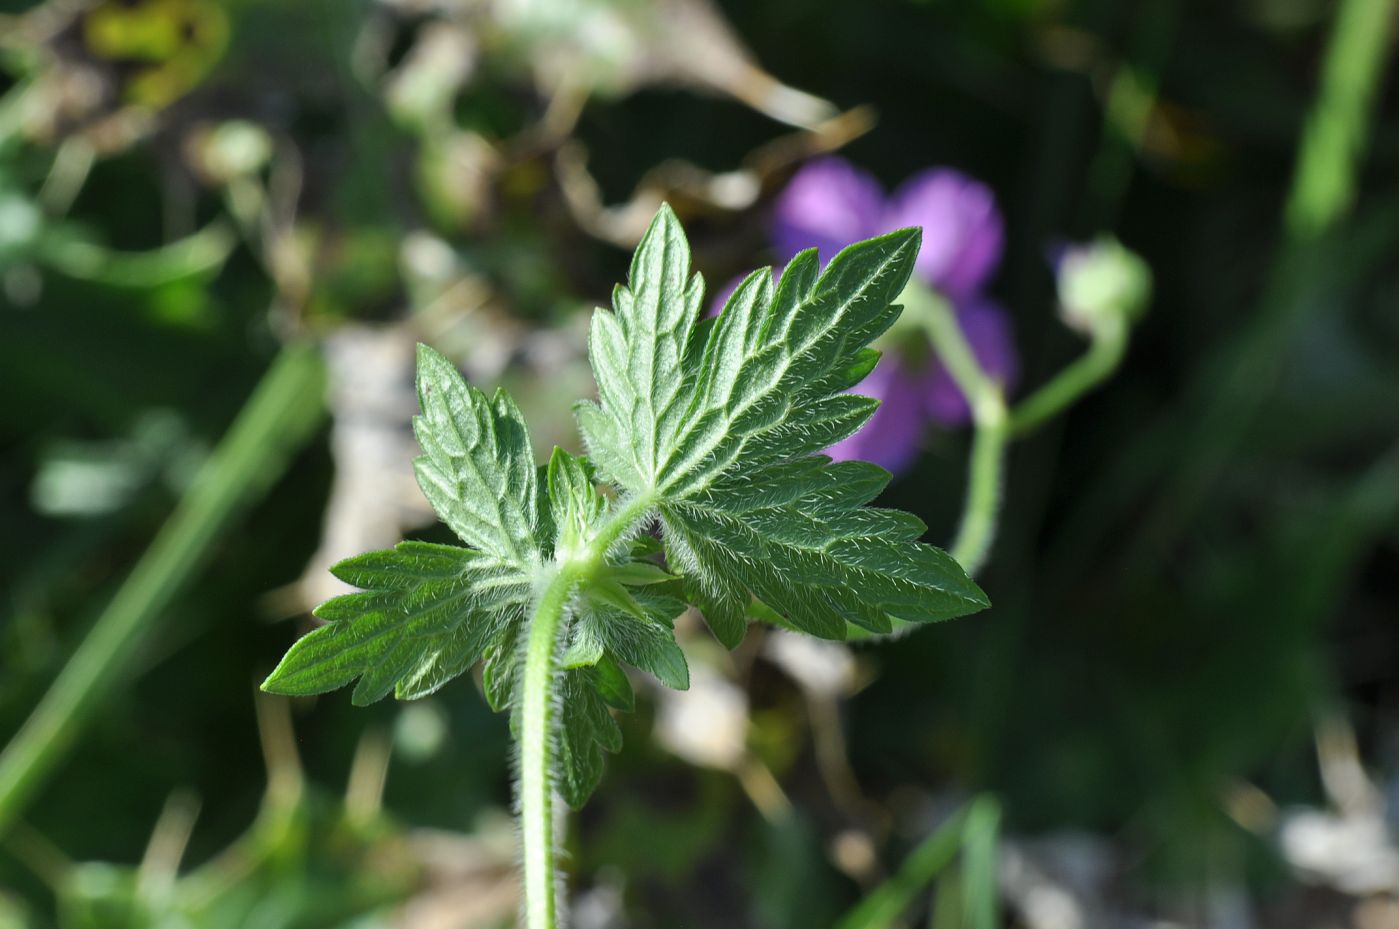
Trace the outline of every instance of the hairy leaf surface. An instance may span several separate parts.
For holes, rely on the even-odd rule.
[[[864,507],[885,485],[889,475],[871,464],[832,464],[816,453],[856,432],[874,412],[878,402],[846,392],[871,371],[879,356],[867,345],[890,326],[901,310],[892,303],[907,282],[920,244],[917,229],[893,232],[843,249],[821,273],[814,249],[795,256],[775,285],[768,270],[755,271],[739,286],[714,325],[696,323],[702,281],[690,273],[688,249],[675,214],[663,206],[638,249],[627,287],[615,290],[613,311],[595,311],[589,352],[598,386],[598,402],[578,405],[578,422],[602,475],[625,492],[655,501],[670,567],[685,576],[686,594],[700,606],[715,635],[731,648],[742,637],[749,598],[756,596],[804,631],[827,638],[844,638],[848,622],[879,633],[891,630],[891,617],[918,622],[964,615],[988,605],[980,590],[947,554],[917,541],[925,527],[905,514]]]
[[[419,345],[417,390],[422,413],[414,419],[414,431],[423,453],[414,463],[419,486],[440,517],[466,544],[510,562],[526,572],[541,561],[541,542],[536,535],[540,522],[536,468],[526,426],[512,399],[501,389],[491,397],[465,383],[451,362],[433,349]]]
[[[337,577],[364,590],[330,599],[314,612],[328,623],[298,640],[263,685],[264,690],[297,696],[331,691],[359,678],[352,699],[357,705],[371,703],[394,691],[402,700],[423,696],[472,667],[495,637],[522,618],[531,596],[531,578],[499,557],[482,552],[421,542],[402,542],[393,549],[363,554],[336,564],[331,570]]]
[[[689,247],[673,213],[663,206],[635,253],[627,285],[615,289],[612,309],[595,312],[588,342],[599,398],[576,407],[590,459],[555,450],[546,469],[536,468],[524,419],[503,390],[489,396],[465,383],[449,360],[426,346],[419,346],[416,475],[425,497],[467,548],[412,542],[345,560],[331,570],[360,591],[329,600],[315,611],[327,623],[296,642],[263,687],[287,695],[320,693],[355,682],[355,703],[425,696],[482,660],[486,700],[517,722],[527,627],[541,589],[571,583],[565,614],[549,616],[561,630],[554,692],[555,786],[571,805],[581,805],[601,776],[604,753],[620,746],[621,735],[610,709],[631,709],[634,699],[624,663],[680,690],[689,686],[689,670],[672,625],[688,603],[699,606],[716,637],[732,648],[742,637],[750,614],[828,638],[843,638],[852,627],[887,633],[895,620],[927,622],[973,612],[987,605],[984,595],[947,554],[918,541],[926,528],[912,515],[869,506],[890,477],[872,464],[832,461],[818,453],[861,428],[878,404],[849,392],[879,361],[870,343],[892,324],[918,248],[918,231],[903,230],[850,246],[822,271],[814,250],[796,256],[777,281],[764,269],[743,281],[717,320],[702,319],[703,281],[691,271]],[[659,525],[660,539],[642,530]]]
[[[328,623],[297,641],[263,685],[268,691],[304,695],[335,689],[359,678],[351,699],[358,704],[374,702],[391,692],[404,699],[423,696],[470,669],[484,654],[513,639],[530,606],[537,569],[545,557],[539,534],[548,522],[541,514],[539,480],[524,421],[510,397],[500,390],[492,398],[466,384],[449,361],[429,347],[418,346],[417,391],[422,411],[413,424],[423,454],[414,463],[420,487],[439,515],[470,548],[407,541],[388,551],[373,552],[338,563],[331,572],[362,591],[331,599],[314,612]]]

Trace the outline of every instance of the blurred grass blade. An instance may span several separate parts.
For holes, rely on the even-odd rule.
[[[1373,116],[1375,96],[1386,64],[1394,7],[1392,0],[1341,0],[1331,30],[1317,94],[1303,130],[1283,222],[1285,235],[1273,262],[1258,307],[1236,338],[1224,343],[1198,364],[1177,415],[1158,428],[1143,430],[1123,455],[1118,469],[1094,482],[1102,491],[1082,506],[1115,506],[1153,484],[1154,509],[1135,527],[1135,541],[1126,557],[1129,576],[1140,577],[1152,571],[1200,513],[1278,379],[1290,341],[1310,317],[1335,304],[1331,288],[1337,262],[1331,234],[1350,211]],[[1163,480],[1159,467],[1140,466],[1153,458],[1171,468]],[[1110,492],[1118,499],[1110,504],[1101,494]]]
[[[964,880],[961,866],[953,864],[936,880],[928,923],[928,929],[962,929],[964,909],[962,896],[963,892]]]
[[[155,249],[135,252],[111,250],[93,243],[65,237],[55,237],[44,246],[42,256],[49,266],[71,277],[109,286],[147,289],[219,269],[223,264],[237,241],[227,223],[216,221],[193,234]]]
[[[964,827],[968,819],[968,811],[961,809],[916,848],[905,860],[897,873],[867,896],[836,923],[834,929],[883,929],[894,924],[908,908],[919,893],[926,888],[953,859],[963,844]]]
[[[1366,146],[1376,95],[1396,6],[1392,0],[1345,0],[1339,6],[1328,47],[1319,93],[1304,131],[1286,211],[1286,225],[1291,236],[1307,238],[1324,232],[1352,207],[1358,166]]]
[[[972,802],[966,818],[963,843],[962,885],[963,925],[967,929],[995,929],[999,924],[999,904],[997,874],[999,828],[1001,816],[1000,804],[992,797],[983,795]]]
[[[1324,290],[1331,276],[1325,266],[1330,259],[1324,238],[1349,212],[1372,120],[1375,93],[1383,71],[1394,9],[1393,0],[1343,0],[1337,11],[1326,52],[1320,84],[1299,143],[1299,152],[1284,218],[1286,237],[1274,260],[1261,305],[1240,337],[1199,370],[1193,385],[1202,410],[1189,428],[1193,435],[1173,460],[1184,462],[1159,498],[1158,508],[1139,536],[1146,546],[1136,565],[1153,562],[1177,541],[1208,498],[1216,480],[1233,457],[1277,379],[1289,340],[1310,316],[1333,304]]]
[[[89,713],[120,683],[153,625],[174,598],[195,575],[210,548],[238,510],[251,502],[279,477],[295,452],[303,446],[321,420],[323,369],[318,351],[310,345],[288,346],[274,362],[173,513],[27,721],[0,756],[0,835],[5,832],[79,733]]]

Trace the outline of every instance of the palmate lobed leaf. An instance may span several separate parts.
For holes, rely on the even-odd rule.
[[[352,699],[358,705],[370,704],[393,691],[401,700],[425,696],[473,666],[488,647],[523,617],[532,595],[532,578],[496,556],[457,547],[409,541],[386,551],[370,552],[338,563],[331,571],[339,578],[364,590],[328,600],[314,612],[328,623],[297,641],[262,686],[267,691],[292,695],[310,695],[336,689],[359,677]]]
[[[674,214],[664,206],[637,250],[627,286],[615,289],[613,310],[594,313],[589,345],[599,399],[576,407],[591,461],[556,449],[546,469],[536,469],[525,422],[503,390],[489,396],[466,384],[448,359],[420,345],[417,384],[421,411],[413,426],[423,453],[414,463],[419,485],[441,518],[469,548],[411,542],[346,560],[331,570],[361,591],[332,599],[315,611],[328,624],[299,639],[263,685],[269,691],[300,695],[321,693],[356,681],[353,702],[424,696],[483,660],[485,697],[496,710],[516,711],[524,632],[537,590],[556,562],[598,562],[571,601],[560,654],[557,787],[570,804],[580,806],[600,778],[604,751],[617,750],[621,734],[607,707],[630,709],[634,697],[620,662],[648,672],[670,687],[687,688],[690,675],[672,627],[687,601],[700,607],[715,636],[733,648],[752,614],[827,638],[843,638],[851,627],[887,633],[894,619],[922,623],[973,612],[988,605],[984,595],[948,554],[917,541],[926,527],[909,514],[867,506],[890,479],[880,467],[858,462],[833,463],[818,452],[858,430],[878,404],[849,392],[879,360],[869,345],[900,313],[893,301],[908,279],[918,247],[917,230],[903,230],[845,248],[821,274],[815,251],[798,254],[775,284],[766,269],[744,280],[717,321],[700,318],[703,282],[690,272],[689,248]],[[662,537],[622,535],[624,543],[594,552],[597,529],[627,501],[644,502],[647,511],[632,531],[657,522]],[[616,492],[599,493],[599,478]]]
[[[535,469],[524,421],[508,396],[498,391],[492,398],[466,384],[449,361],[428,347],[419,346],[417,386],[422,412],[413,425],[424,454],[414,462],[420,486],[441,517],[471,548],[412,541],[345,560],[331,569],[338,578],[362,590],[328,600],[314,611],[327,624],[299,639],[263,684],[266,691],[294,695],[319,694],[358,681],[351,697],[356,704],[372,703],[392,692],[402,700],[426,696],[484,659],[486,694],[494,709],[515,711],[523,632],[543,566],[563,548],[583,546],[611,503],[597,491],[588,461],[556,449],[547,469]],[[688,670],[669,623],[685,604],[649,591],[656,585],[675,581],[652,562],[627,560],[612,567],[593,593],[609,595],[598,606],[579,600],[569,635],[597,640],[600,648],[562,674],[558,788],[569,803],[580,806],[600,778],[603,754],[620,746],[620,732],[605,707],[630,709],[633,697],[617,659],[654,673],[670,686],[687,686]],[[618,613],[618,604],[646,604],[635,616]]]
[[[338,597],[318,607],[315,614],[329,623],[297,641],[262,686],[271,692],[304,696],[336,689],[359,677],[352,698],[356,704],[372,703],[391,692],[404,699],[423,696],[471,668],[479,658],[500,646],[522,622],[531,603],[537,571],[547,554],[540,541],[549,520],[540,504],[540,483],[524,419],[503,390],[490,397],[466,384],[449,361],[429,347],[418,346],[417,391],[422,412],[413,423],[423,454],[414,462],[419,485],[439,515],[471,549],[407,541],[388,551],[367,553],[337,564],[331,572],[363,591]]]
[[[894,618],[918,623],[965,615],[989,605],[983,593],[947,553],[917,541],[925,527],[907,514],[865,507],[886,485],[890,475],[873,465],[855,462],[833,463],[816,453],[854,433],[873,413],[878,403],[846,392],[871,371],[879,355],[867,346],[896,319],[901,309],[892,303],[908,280],[919,245],[918,230],[901,230],[847,247],[821,273],[814,249],[796,255],[775,285],[768,270],[755,271],[739,286],[715,323],[696,321],[700,276],[690,274],[688,248],[675,215],[663,206],[635,254],[628,287],[617,289],[612,313],[599,309],[594,315],[590,353],[598,388],[598,401],[577,406],[580,428],[602,476],[625,492],[654,499],[670,568],[684,575],[688,598],[700,606],[715,636],[731,648],[742,638],[750,599],[756,597],[797,628],[825,638],[845,638],[849,622],[874,632],[889,632]],[[645,416],[655,416],[643,448],[627,442]],[[659,338],[665,349],[651,350],[649,341]]]

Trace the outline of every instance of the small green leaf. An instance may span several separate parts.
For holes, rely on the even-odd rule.
[[[332,570],[336,576],[365,590],[335,598],[319,606],[315,615],[329,622],[296,642],[262,686],[269,692],[305,696],[336,689],[359,677],[352,700],[359,705],[374,702],[396,689],[401,698],[422,697],[471,667],[506,625],[519,620],[531,596],[531,579],[500,559],[477,551],[420,542],[403,542],[391,550],[367,553],[338,563]]]
[[[674,640],[673,621],[686,607],[682,601],[645,589],[628,596],[633,609],[624,610],[605,600],[586,599],[580,602],[565,660],[583,663],[583,658],[604,653],[654,676],[669,688],[683,690],[689,687],[688,667],[682,651]]]
[[[647,621],[647,615],[641,606],[624,586],[611,577],[603,576],[588,584],[584,590],[580,592],[580,596],[600,607],[609,607],[642,621]]]
[[[263,685],[267,691],[299,695],[322,693],[359,679],[351,698],[357,705],[373,702],[393,691],[400,699],[420,698],[467,671],[484,655],[488,660],[488,697],[501,707],[510,701],[517,634],[533,595],[536,572],[544,557],[537,534],[550,522],[540,510],[539,480],[524,422],[510,397],[500,390],[491,398],[466,384],[449,361],[427,346],[419,346],[417,389],[422,412],[413,425],[424,454],[414,462],[420,486],[441,517],[471,549],[404,541],[391,550],[364,554],[339,563],[331,572],[362,591],[330,599],[314,612],[329,623],[298,640]]]
[[[605,642],[596,634],[592,625],[585,624],[575,628],[567,649],[560,659],[560,666],[566,669],[595,666],[605,655]]]
[[[604,655],[594,666],[594,675],[599,694],[612,707],[627,712],[634,711],[635,698],[632,687],[624,672],[616,662]]]
[[[466,384],[450,361],[433,349],[419,345],[417,390],[422,413],[414,419],[414,431],[424,454],[414,461],[420,488],[441,518],[466,544],[528,570],[540,561],[540,544],[535,534],[540,524],[535,466],[525,423],[513,401],[504,391],[497,391],[493,398]]]
[[[557,557],[567,557],[567,553],[582,549],[589,542],[595,525],[606,509],[607,501],[598,492],[592,480],[592,469],[586,458],[574,456],[559,448],[555,448],[547,468],[547,485],[549,497],[549,507],[556,536],[553,546]]]
[[[483,688],[488,703],[495,712],[503,712],[511,709],[515,703],[514,699],[520,661],[519,640],[523,623],[517,623],[510,626],[485,650],[483,664]]]
[[[581,808],[596,787],[602,775],[605,751],[614,752],[620,749],[622,742],[621,730],[613,718],[601,693],[597,674],[589,667],[564,672],[558,688],[561,711],[559,723],[558,758],[555,785],[566,802],[575,809]]]

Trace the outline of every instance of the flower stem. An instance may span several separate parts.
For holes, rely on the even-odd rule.
[[[644,521],[652,506],[650,499],[641,495],[620,506],[591,539],[589,545],[566,562],[552,564],[545,569],[552,572],[537,598],[528,632],[520,697],[520,764],[518,788],[523,852],[525,928],[530,929],[555,929],[558,921],[558,885],[553,782],[556,711],[555,689],[559,674],[558,660],[568,606],[575,589],[591,582],[605,565],[609,549]]]
[[[1005,452],[1009,436],[1009,419],[1005,405],[998,390],[993,389],[978,401],[981,411],[974,413],[975,430],[971,452],[967,492],[960,524],[949,552],[969,575],[974,575],[985,563],[994,540],[1001,502]]]
[[[1093,330],[1091,346],[1084,354],[1012,410],[1007,407],[1000,385],[985,372],[961,329],[952,306],[946,299],[920,288],[910,287],[901,298],[911,319],[923,329],[938,357],[969,404],[975,431],[970,456],[968,484],[958,532],[947,550],[971,576],[984,566],[994,541],[1001,502],[1005,453],[1010,440],[1036,428],[1059,413],[1115,372],[1125,353],[1129,331],[1125,320],[1104,321]]]
[[[1094,329],[1089,349],[1047,383],[1017,405],[1010,418],[1009,431],[1017,436],[1033,430],[1062,411],[1084,394],[1110,376],[1122,360],[1127,345],[1127,326],[1123,321],[1104,322]]]
[[[963,333],[951,304],[937,295],[925,293],[903,298],[930,340],[938,357],[968,402],[975,430],[972,446],[967,490],[959,528],[948,552],[972,576],[984,565],[994,539],[1000,504],[1005,452],[1009,435],[1009,418],[1000,385],[986,374]]]

